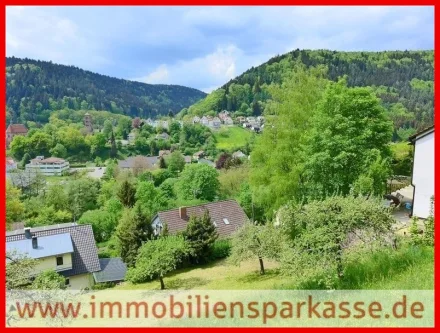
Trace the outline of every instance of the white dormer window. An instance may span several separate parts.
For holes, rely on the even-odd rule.
[[[227,225],[231,224],[230,223],[227,218],[223,218],[223,222]]]

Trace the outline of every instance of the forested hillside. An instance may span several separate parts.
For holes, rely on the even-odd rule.
[[[325,66],[327,70],[327,77],[335,82],[339,77],[346,75],[349,87],[359,86],[371,88],[381,100],[382,104],[387,110],[395,126],[395,138],[400,137],[405,138],[416,130],[431,125],[433,121],[433,51],[348,52],[342,52],[322,50],[315,51],[305,50],[296,50],[289,53],[275,57],[260,66],[251,68],[192,106],[187,110],[183,110],[182,115],[187,113],[200,115],[214,111],[217,112],[223,109],[236,112],[236,115],[259,115],[265,111],[270,113],[270,85],[282,84],[292,71],[293,63],[299,61],[308,67]]]
[[[29,59],[12,58],[6,57],[7,92],[7,121],[21,122],[32,121],[43,123],[47,122],[51,111],[64,109],[85,110],[103,110],[131,116],[150,117],[155,117],[159,115],[167,115],[171,112],[176,113],[206,96],[204,92],[191,88],[174,85],[153,85],[114,78],[94,73],[72,66],[67,66]]]

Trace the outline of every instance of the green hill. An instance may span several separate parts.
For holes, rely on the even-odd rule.
[[[206,93],[195,89],[176,85],[154,85],[114,78],[98,74],[72,66],[59,65],[44,61],[6,57],[7,99],[7,121],[20,122],[33,121],[43,123],[47,122],[51,111],[64,109],[83,110],[104,110],[133,117],[137,116],[146,118],[175,113],[205,97]]]
[[[275,57],[257,67],[253,67],[193,105],[187,110],[183,110],[182,114],[200,115],[218,112],[224,109],[235,112],[235,115],[260,115],[267,109],[271,98],[268,87],[273,84],[280,84],[290,72],[295,62],[301,62],[307,67],[325,66],[327,70],[327,75],[330,80],[336,80],[340,77],[346,75],[349,86],[370,87],[381,100],[383,105],[388,111],[395,124],[396,132],[400,129],[400,136],[406,137],[418,129],[433,125],[433,51],[395,51],[373,52],[343,52],[323,50],[297,50]]]

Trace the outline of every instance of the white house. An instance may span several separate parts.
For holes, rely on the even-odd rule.
[[[201,124],[205,126],[208,126],[209,122],[209,118],[205,116],[203,116],[200,121]]]
[[[414,188],[414,192],[412,208],[412,215],[421,218],[426,218],[429,216],[431,205],[431,198],[434,194],[434,176],[435,172],[434,165],[434,126],[433,126],[413,135],[409,139],[414,146],[414,155],[412,179],[412,184]]]
[[[62,175],[64,171],[68,171],[70,167],[69,162],[63,159],[55,157],[51,157],[46,159],[42,156],[37,156],[36,158],[31,160],[30,163],[25,166],[26,170],[33,171],[37,172],[38,171],[47,176]]]
[[[225,125],[233,125],[233,121],[231,117],[227,116],[229,117],[225,117],[224,120],[223,119]]]
[[[200,123],[200,118],[198,116],[194,116],[196,117],[193,117],[192,122],[193,124]]]
[[[209,127],[214,128],[219,128],[221,125],[221,121],[218,117],[214,117],[213,119],[209,121]]]

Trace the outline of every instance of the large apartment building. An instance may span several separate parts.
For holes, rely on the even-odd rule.
[[[66,171],[68,171],[70,167],[69,162],[63,159],[55,157],[46,158],[46,159],[42,156],[37,156],[36,158],[31,160],[30,163],[25,166],[26,170],[33,171],[38,171],[47,176],[62,175]]]

